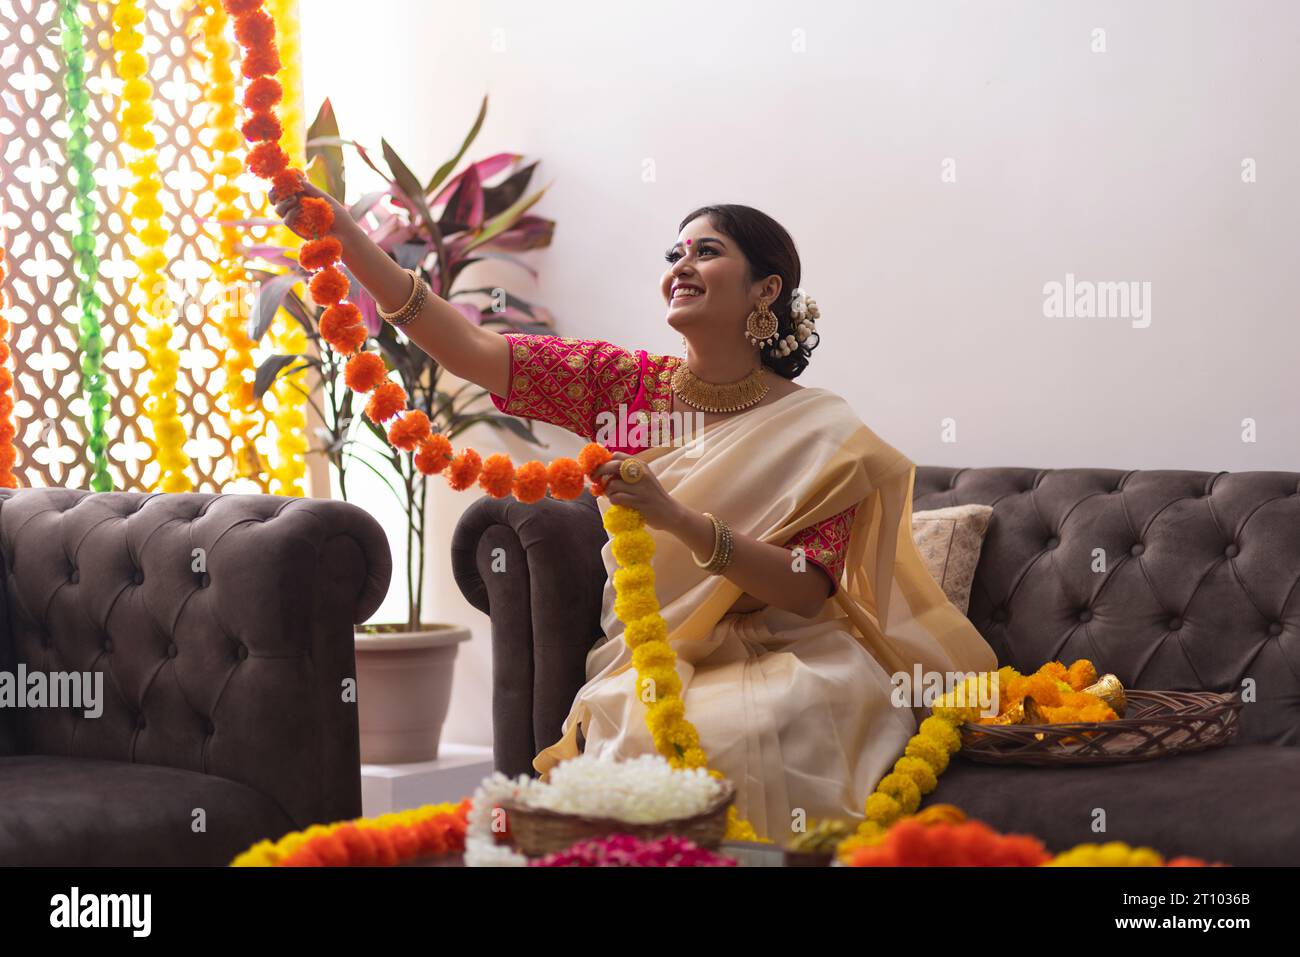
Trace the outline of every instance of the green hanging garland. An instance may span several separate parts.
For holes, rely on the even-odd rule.
[[[78,14],[79,0],[59,0],[62,26],[61,46],[63,54],[68,126],[67,151],[75,193],[76,228],[71,238],[74,265],[78,274],[81,315],[79,325],[79,346],[82,358],[83,387],[90,411],[86,426],[93,467],[90,485],[95,492],[113,490],[113,480],[108,471],[106,421],[109,402],[103,365],[103,341],[101,330],[102,301],[97,292],[99,269],[95,232],[97,214],[93,168],[89,155],[86,110],[89,98],[86,88],[84,33]]]

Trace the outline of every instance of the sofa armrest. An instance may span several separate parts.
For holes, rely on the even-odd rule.
[[[575,695],[585,682],[586,654],[602,634],[600,617],[607,574],[600,554],[607,539],[596,500],[586,491],[576,500],[545,499],[526,505],[512,498],[481,497],[464,512],[453,533],[451,555],[454,578],[468,601],[491,618],[493,657],[493,735],[495,768],[509,775],[535,774],[531,761],[539,750],[557,741]]]
[[[298,826],[360,815],[359,743],[356,704],[344,698],[344,680],[355,678],[354,627],[378,609],[392,576],[391,556],[383,529],[369,514],[346,502],[248,494],[107,492],[54,488],[0,490],[0,548],[8,572],[8,619],[14,656],[30,670],[100,673],[102,680],[102,714],[87,718],[81,709],[43,709],[21,713],[21,746],[26,753],[86,757],[170,766],[224,777],[254,787],[276,802]]]

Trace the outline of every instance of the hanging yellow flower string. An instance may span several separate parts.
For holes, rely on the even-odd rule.
[[[639,698],[646,704],[646,721],[657,751],[676,769],[705,768],[715,779],[725,777],[719,770],[710,769],[696,729],[686,718],[680,678],[675,668],[676,654],[667,639],[668,631],[658,603],[652,561],[656,545],[639,510],[612,504],[603,516],[603,524],[611,536],[611,550],[619,566],[614,573],[615,614],[625,625],[623,639],[631,649]],[[598,443],[587,443],[576,460],[560,457],[547,466],[536,460],[515,468],[508,455],[495,453],[484,460],[471,448],[453,457],[449,443],[443,435],[434,435],[428,444],[434,470],[446,469],[450,487],[461,490],[475,483],[494,498],[512,495],[525,504],[540,499],[549,489],[556,498],[578,498],[584,487],[584,477],[590,480],[594,495],[604,494],[603,482],[593,477],[596,470],[612,458],[610,451]],[[726,840],[759,841],[753,826],[731,805],[727,813]]]
[[[686,717],[680,678],[676,670],[676,653],[667,640],[667,624],[660,614],[652,562],[655,547],[654,538],[645,528],[644,518],[639,510],[612,504],[603,516],[603,525],[611,535],[611,549],[620,567],[614,573],[616,615],[625,625],[624,640],[632,650],[632,662],[637,674],[636,687],[640,699],[646,703],[646,722],[657,750],[675,768],[707,768],[708,757],[701,747],[697,730]],[[731,804],[727,810],[726,840],[759,841],[754,829]],[[595,468],[610,456],[602,446],[588,445],[579,458]],[[717,769],[707,769],[714,778],[725,777]]]
[[[849,855],[859,847],[879,843],[893,824],[917,812],[922,796],[936,789],[938,777],[948,767],[950,756],[960,749],[961,741],[958,727],[979,711],[977,707],[961,708],[954,706],[948,707],[936,706],[931,714],[920,723],[917,734],[910,739],[890,772],[883,777],[865,803],[865,819],[859,826],[855,835],[840,844],[838,850],[841,856]]]
[[[123,81],[119,131],[132,156],[128,165],[134,177],[129,193],[127,214],[141,251],[134,258],[139,271],[134,281],[134,303],[146,320],[147,367],[151,373],[143,408],[152,422],[160,475],[154,486],[164,492],[185,492],[193,488],[187,471],[191,460],[184,450],[186,431],[179,413],[179,399],[176,389],[180,354],[170,346],[175,308],[167,289],[165,242],[169,235],[162,225],[164,208],[157,195],[163,185],[157,159],[157,143],[153,128],[152,85],[146,78],[149,65],[142,51],[144,36],[138,28],[146,16],[137,0],[119,0],[112,12],[115,74]]]
[[[304,495],[307,447],[307,411],[308,395],[301,382],[307,374],[305,369],[299,373],[278,376],[270,391],[275,400],[275,454],[270,469],[273,493],[294,496]],[[305,116],[303,107],[298,0],[269,0],[267,5],[272,17],[279,50],[280,68],[276,76],[282,90],[279,117],[281,128],[281,144],[292,165],[305,167]],[[308,351],[307,331],[282,309],[271,327],[275,353],[283,355],[302,355]],[[278,244],[295,251],[302,240],[286,226],[276,228]]]
[[[219,325],[226,347],[222,354],[224,414],[230,434],[236,476],[243,478],[257,478],[265,471],[255,444],[256,435],[262,431],[266,422],[261,404],[255,401],[253,385],[253,341],[248,337],[241,304],[245,292],[246,276],[239,229],[233,225],[221,225],[218,234],[219,251],[213,262],[213,274],[220,287],[208,318]],[[235,61],[233,45],[226,35],[229,19],[219,0],[205,0],[201,26],[208,67],[205,97],[211,108],[208,116],[211,187],[217,203],[214,217],[229,224],[245,217],[237,203],[243,192],[235,181],[243,169],[243,139],[238,130],[237,86],[232,66]]]

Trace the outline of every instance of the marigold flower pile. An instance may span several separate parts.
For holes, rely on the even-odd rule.
[[[1050,723],[1093,722],[1116,720],[1118,716],[1105,701],[1081,690],[1098,681],[1097,671],[1090,661],[1080,658],[1067,669],[1060,661],[1052,661],[1044,664],[1033,675],[1025,676],[1008,666],[998,670],[999,715],[1004,715],[1027,697],[1032,697]],[[975,719],[981,724],[997,723],[996,717],[980,715]]]

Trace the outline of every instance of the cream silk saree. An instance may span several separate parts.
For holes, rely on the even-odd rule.
[[[657,446],[637,454],[674,498],[695,511],[712,511],[741,533],[780,545],[801,529],[858,503],[841,587],[812,619],[770,605],[749,613],[727,613],[743,589],[698,567],[688,548],[669,532],[652,529],[656,592],[676,655],[687,719],[695,725],[710,763],[737,786],[736,810],[764,837],[783,841],[796,814],[862,819],[865,800],[917,730],[917,712],[891,702],[891,674],[921,669],[940,673],[996,670],[996,655],[969,620],[950,602],[923,566],[910,530],[915,464],[864,426],[843,399],[822,388],[806,388],[711,424],[695,436],[695,445]],[[654,752],[621,623],[613,613],[615,561],[608,540],[602,554],[610,578],[605,587],[602,626],[606,637],[587,654],[587,682],[577,694],[559,741],[537,754],[533,766],[546,777],[552,766],[579,753],[577,733],[581,726],[585,752],[613,760]],[[599,497],[602,516],[611,503]]]

